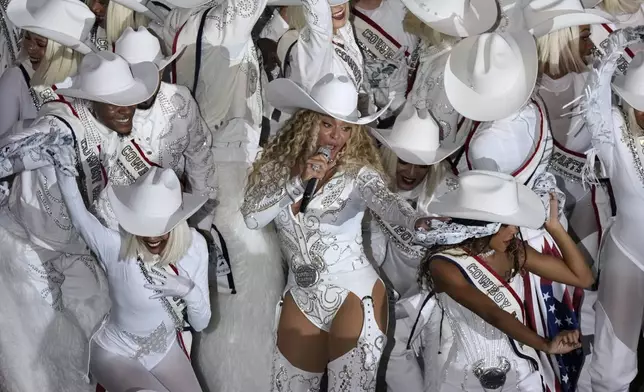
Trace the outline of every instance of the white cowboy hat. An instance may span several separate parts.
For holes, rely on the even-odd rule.
[[[157,66],[159,70],[163,70],[166,66],[170,64],[183,52],[184,46],[172,56],[164,57],[159,40],[157,37],[150,33],[148,29],[142,26],[135,30],[128,26],[119,38],[114,45],[114,52],[125,59],[129,64],[136,64],[144,62],[152,62]]]
[[[137,236],[152,237],[160,236],[169,232],[180,223],[194,214],[207,200],[207,196],[187,193],[182,193],[180,181],[174,172],[170,169],[151,167],[149,171],[139,178],[135,183],[128,186],[110,186],[107,190],[108,199],[114,212],[116,219],[121,227],[129,233]]]
[[[436,215],[454,218],[467,219],[538,229],[542,227],[546,219],[546,211],[540,197],[529,188],[519,183],[510,175],[493,171],[473,170],[462,173],[459,177],[459,187],[455,190],[448,192],[428,205],[428,211]]]
[[[391,130],[371,129],[373,135],[386,147],[393,151],[397,157],[406,162],[417,165],[433,165],[445,159],[461,147],[464,143],[467,136],[467,132],[461,132],[457,140],[449,138],[440,141],[440,127],[428,112],[422,119],[418,114],[417,110],[411,103],[407,103],[397,118]]]
[[[335,76],[331,74],[327,74],[314,85],[310,94],[290,79],[282,78],[274,80],[267,85],[266,96],[270,105],[284,112],[292,114],[301,109],[306,109],[327,115],[348,123],[364,125],[373,122],[383,114],[391,104],[392,100],[375,114],[362,117],[357,109],[358,99],[358,93],[352,81],[347,76]]]
[[[580,0],[531,0],[523,10],[527,29],[536,37],[541,37],[555,31],[569,27],[585,25],[610,23],[614,22],[609,14],[599,10],[585,10]]]
[[[95,15],[82,1],[74,0],[11,0],[8,5],[6,10],[8,18],[18,28],[26,30],[42,36],[84,54],[90,53],[97,50],[94,45],[89,42],[90,33],[95,21]]]
[[[612,86],[617,94],[630,106],[639,111],[644,111],[644,52],[638,52],[629,64],[628,68],[625,75],[621,75],[615,76]]]
[[[119,106],[130,106],[138,104],[147,100],[156,92],[159,80],[159,73],[156,66],[150,62],[146,62],[130,65],[121,57],[111,52],[104,51],[88,54],[83,58],[78,73],[72,77],[71,87],[58,89],[56,93],[64,96],[111,104]]]
[[[168,9],[164,10],[164,7],[171,8],[166,2],[159,0],[110,0],[136,12],[143,14],[153,20],[163,23],[165,17],[164,13],[167,13],[167,10]],[[166,11],[166,12],[162,12],[161,10]],[[155,2],[161,5],[155,4]]]
[[[438,32],[452,36],[465,37],[480,34],[491,29],[496,22],[498,15],[498,7],[495,0],[402,0],[406,8],[422,21]]]
[[[590,9],[595,7],[603,1],[604,0],[582,0],[583,7],[587,9]]]
[[[446,94],[453,107],[464,116],[476,121],[493,121],[507,117],[522,108],[531,96],[536,84],[538,69],[538,59],[535,38],[527,31],[500,33],[486,33],[479,36],[465,38],[455,45],[448,58],[444,75],[444,85]]]

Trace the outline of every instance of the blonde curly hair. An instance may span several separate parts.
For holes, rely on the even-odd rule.
[[[269,183],[276,183],[282,185],[292,177],[292,169],[296,167],[302,167],[308,159],[316,153],[321,114],[308,110],[300,110],[291,118],[287,121],[277,136],[270,141],[258,158],[254,162],[248,178],[246,189],[249,190],[261,184]],[[351,133],[344,147],[336,156],[336,168],[354,176],[363,166],[368,166],[382,174],[386,178],[377,148],[364,127],[359,125],[351,125]]]

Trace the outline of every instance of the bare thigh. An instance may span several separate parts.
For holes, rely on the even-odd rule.
[[[315,373],[320,373],[324,372],[328,359],[327,355],[328,349],[328,334],[321,330],[311,323],[297,306],[289,292],[285,295],[282,306],[280,318],[277,331],[277,346],[283,356],[294,366],[305,371]]]
[[[331,326],[329,334],[329,344],[328,355],[329,361],[337,359],[357,346],[357,343],[363,328],[364,322],[364,308],[361,300],[354,293],[350,293],[338,311]],[[386,334],[388,321],[388,304],[385,286],[381,280],[377,280],[373,287],[371,297],[373,301],[374,313],[374,317],[378,327],[383,334]]]

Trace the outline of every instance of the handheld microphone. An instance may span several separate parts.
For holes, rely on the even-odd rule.
[[[307,181],[307,183],[300,206],[300,212],[303,213],[305,212],[310,201],[314,194],[317,187],[318,182],[318,178],[312,178]],[[331,153],[331,146],[323,146],[318,149],[317,155],[321,155],[325,158],[327,162],[330,161]]]

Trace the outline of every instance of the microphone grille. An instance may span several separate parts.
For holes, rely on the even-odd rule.
[[[327,159],[325,160],[329,161],[331,157],[331,147],[327,146],[323,146],[318,149],[318,154],[322,155]]]

